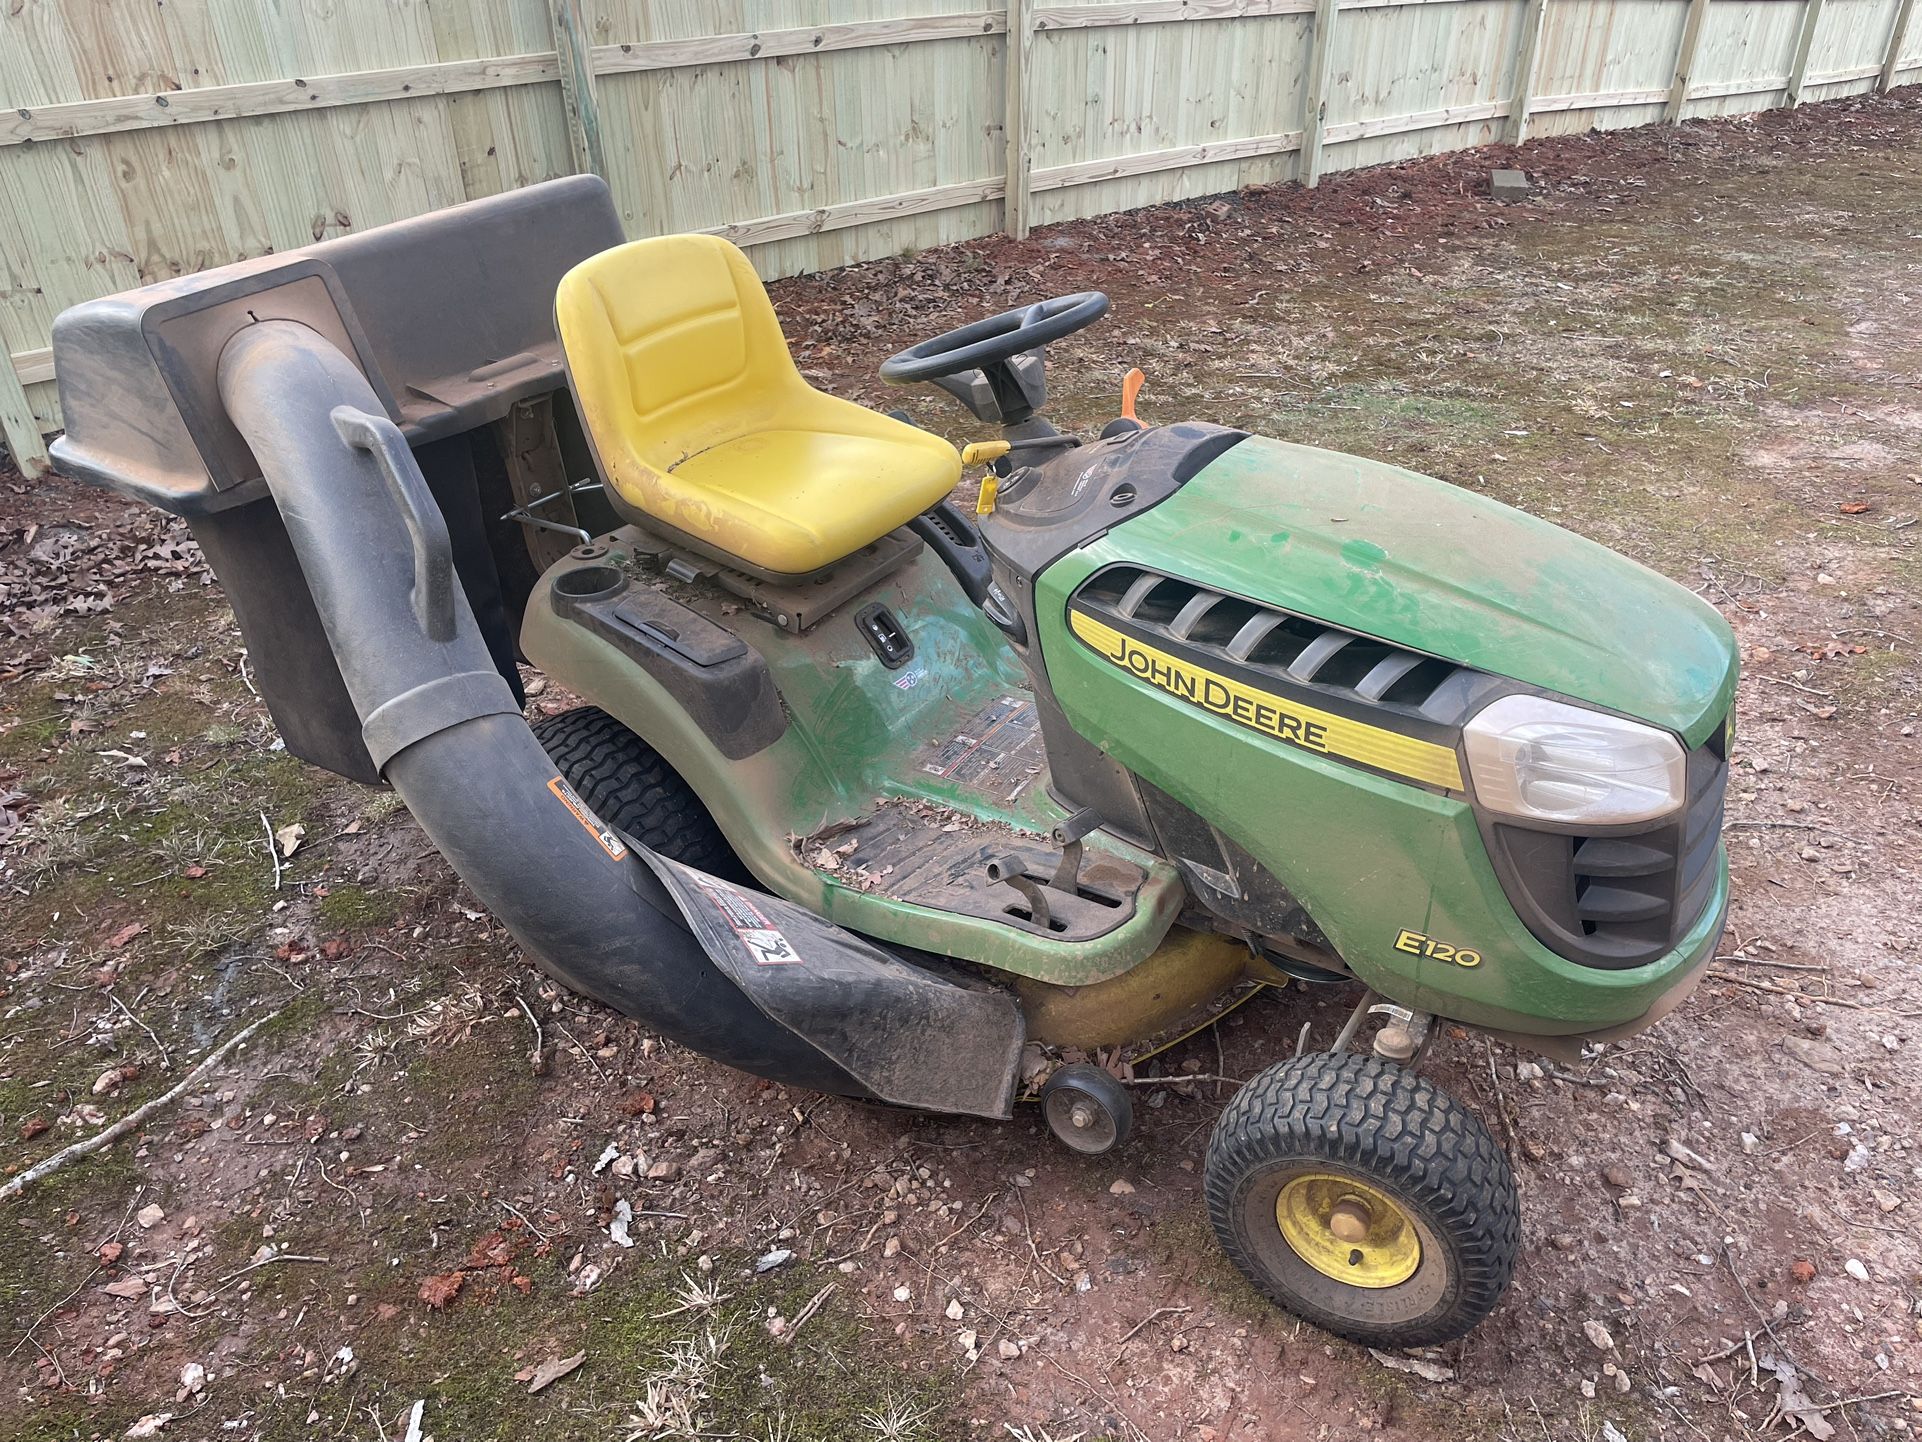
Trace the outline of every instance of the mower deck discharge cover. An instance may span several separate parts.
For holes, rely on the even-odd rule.
[[[878,1097],[902,1105],[995,1118],[1011,1115],[1016,1064],[1025,1037],[1022,1016],[1011,993],[984,986],[958,986],[888,954],[879,947],[775,896],[748,891],[639,847],[638,852],[662,881],[710,958],[767,1015],[825,1054]]]

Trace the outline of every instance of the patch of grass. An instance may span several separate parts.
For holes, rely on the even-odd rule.
[[[528,1062],[528,1033],[516,1031],[511,1024],[479,1024],[456,1040],[422,1046],[406,1067],[406,1090],[429,1100],[441,1121],[421,1144],[422,1155],[436,1164],[465,1172],[484,1166],[489,1146],[512,1147],[541,1103],[540,1083]],[[474,1172],[478,1183],[488,1185],[484,1172]]]
[[[1839,702],[1865,708],[1884,706],[1913,707],[1919,690],[1915,658],[1908,653],[1885,646],[1872,646],[1862,654],[1842,658],[1832,666],[1824,666],[1818,685],[1827,685]]]
[[[945,1373],[888,1338],[884,1358],[847,1301],[832,1291],[791,1343],[778,1340],[765,1325],[772,1314],[792,1319],[829,1283],[821,1274],[799,1269],[768,1278],[743,1276],[745,1257],[726,1258],[714,1274],[719,1296],[712,1306],[686,1306],[688,1274],[681,1264],[636,1248],[589,1298],[572,1298],[567,1278],[555,1261],[533,1266],[528,1294],[479,1278],[445,1313],[427,1313],[411,1293],[412,1281],[385,1280],[400,1316],[363,1328],[354,1341],[360,1369],[348,1383],[322,1385],[312,1399],[321,1435],[356,1425],[374,1408],[392,1435],[415,1399],[425,1399],[424,1429],[470,1442],[720,1436],[812,1442],[928,1442],[961,1434],[944,1419],[954,1398]],[[266,1442],[310,1436],[305,1393],[266,1398],[258,1434]],[[515,1371],[577,1351],[588,1354],[580,1371],[532,1397]]]
[[[27,1190],[0,1219],[0,1312],[24,1325],[72,1291],[94,1270],[95,1260],[86,1247],[119,1220],[120,1199],[131,1196],[138,1176],[127,1141],[67,1165]],[[48,1153],[76,1138],[48,1133]],[[77,1217],[73,1225],[67,1225],[68,1215]]]
[[[401,899],[391,892],[377,891],[351,884],[337,884],[330,887],[327,895],[318,901],[315,916],[322,927],[329,930],[376,929],[392,925],[402,911]]]

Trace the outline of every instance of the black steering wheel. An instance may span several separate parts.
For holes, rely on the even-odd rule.
[[[1083,329],[1106,314],[1111,304],[1104,292],[1092,291],[1059,297],[973,322],[902,350],[883,363],[878,374],[886,381],[898,384],[921,382],[960,374],[994,362],[1009,360]]]

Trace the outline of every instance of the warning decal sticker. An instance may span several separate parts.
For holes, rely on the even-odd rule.
[[[771,924],[747,896],[726,883],[687,868],[683,874],[713,905],[715,910],[744,945],[757,966],[800,965],[804,959],[793,948],[782,931]]]
[[[626,857],[629,851],[620,836],[594,813],[563,778],[556,776],[548,784],[548,789],[579,821],[610,858],[617,861]]]
[[[1042,763],[1038,718],[1031,698],[1003,695],[964,722],[957,733],[925,750],[918,761],[922,772],[988,792],[1025,781]]]

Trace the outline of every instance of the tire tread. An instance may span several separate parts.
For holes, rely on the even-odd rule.
[[[614,717],[596,707],[578,707],[541,720],[531,728],[568,784],[603,820],[654,851],[701,870],[716,871],[736,866],[731,849],[699,797],[656,751]]]
[[[1521,1242],[1519,1202],[1511,1169],[1502,1149],[1478,1117],[1421,1076],[1373,1055],[1321,1052],[1280,1063],[1257,1075],[1228,1102],[1213,1132],[1206,1159],[1204,1194],[1217,1235],[1231,1262],[1271,1299],[1335,1334],[1374,1345],[1425,1346],[1461,1336],[1495,1310],[1511,1278]],[[1279,1291],[1263,1274],[1237,1230],[1237,1196],[1244,1179],[1268,1166],[1305,1157],[1346,1165],[1365,1178],[1382,1178],[1421,1203],[1437,1227],[1454,1242],[1458,1273],[1449,1304],[1440,1316],[1398,1330],[1392,1337],[1371,1326],[1354,1324]]]

